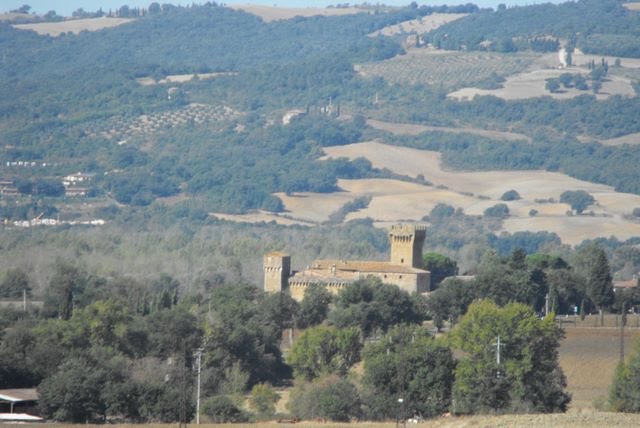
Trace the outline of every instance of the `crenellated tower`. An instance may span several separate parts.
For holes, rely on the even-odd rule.
[[[426,236],[426,227],[422,225],[400,224],[398,225],[392,225],[389,233],[390,247],[391,245],[390,263],[400,265],[409,266],[415,268],[422,268],[422,264],[423,258],[422,254],[424,241]]]
[[[291,273],[291,259],[288,254],[280,252],[272,252],[265,255],[263,259],[264,275],[264,291],[270,293],[283,291],[288,288],[288,279]]]

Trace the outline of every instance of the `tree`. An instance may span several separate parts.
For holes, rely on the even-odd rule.
[[[22,297],[25,291],[30,297],[31,293],[30,281],[26,272],[21,268],[10,268],[5,274],[0,286],[0,297],[10,297],[8,298]]]
[[[558,79],[547,79],[545,86],[545,89],[552,93],[556,93],[560,88],[560,83]]]
[[[327,317],[329,310],[329,306],[332,300],[332,297],[329,291],[323,286],[319,284],[312,284],[306,288],[303,299],[300,304],[297,321],[297,328],[305,328],[322,323]]]
[[[427,311],[433,320],[435,325],[438,329],[443,328],[445,319],[455,323],[466,311],[468,307],[476,297],[476,289],[473,281],[465,281],[461,279],[453,278],[445,281],[441,284],[439,288],[432,292],[427,299]]]
[[[364,395],[368,416],[373,419],[405,418],[411,416],[433,417],[447,411],[451,403],[451,392],[455,362],[451,350],[441,342],[431,337],[425,329],[415,326],[402,325],[394,327],[380,340],[369,344],[364,353],[364,372],[363,381],[365,390]],[[398,401],[402,398],[400,408]]]
[[[485,209],[484,213],[483,213],[485,217],[490,217],[503,218],[508,216],[509,214],[509,209],[507,205],[502,203],[500,203],[493,206],[486,209]]]
[[[287,357],[287,361],[293,368],[295,376],[308,381],[330,373],[337,373],[344,376],[353,365],[360,360],[360,353],[362,346],[359,331],[355,328],[340,329],[330,326],[317,326],[305,330],[295,342]]]
[[[203,413],[209,417],[213,423],[240,423],[249,421],[248,415],[235,405],[229,397],[222,395],[217,395],[204,401],[203,406]]]
[[[441,283],[444,278],[458,274],[458,267],[456,261],[437,253],[431,252],[423,255],[423,267],[431,273],[430,282],[430,289],[433,290]]]
[[[44,302],[44,312],[50,316],[57,316],[65,320],[70,319],[73,312],[74,302],[74,297],[78,294],[82,292],[86,283],[86,274],[78,268],[64,261],[59,261],[55,264],[53,274],[50,281],[49,286],[45,293]]]
[[[88,361],[82,358],[72,358],[65,361],[60,367],[58,372],[44,380],[38,389],[39,393],[39,406],[45,418],[64,422],[85,423],[91,421],[104,421],[107,406],[102,398],[102,391],[107,380],[104,371],[94,366]]]
[[[522,198],[521,197],[517,191],[512,189],[506,192],[502,195],[500,199],[503,201],[510,201],[519,200]]]
[[[594,203],[595,199],[590,194],[585,191],[581,190],[575,191],[567,191],[563,192],[560,196],[560,202],[569,204],[573,210],[580,214],[590,205]]]
[[[329,319],[338,327],[342,328],[355,326],[359,327],[364,337],[368,337],[377,330],[386,331],[390,326],[402,323],[417,323],[422,321],[421,316],[413,301],[407,292],[400,290],[396,285],[384,284],[380,279],[373,277],[357,281],[340,291],[336,300],[336,307],[330,314]]]
[[[591,301],[600,312],[612,304],[614,299],[612,279],[608,260],[605,252],[601,247],[594,243],[590,243],[582,248],[578,251],[574,262],[576,273],[581,280],[583,285],[583,295]]]
[[[292,414],[301,419],[311,420],[321,418],[341,422],[346,422],[361,415],[361,406],[360,395],[356,387],[348,380],[337,376],[331,375],[312,383],[299,383],[291,392],[288,407]]]
[[[251,389],[250,402],[252,407],[256,412],[259,418],[263,418],[268,419],[274,415],[276,410],[275,406],[280,397],[269,384],[257,384]]]
[[[466,314],[452,332],[451,339],[454,346],[464,352],[464,357],[460,359],[456,368],[453,390],[454,412],[460,414],[500,411],[523,412],[548,412],[565,411],[570,400],[569,394],[565,391],[566,381],[558,362],[558,346],[563,334],[552,315],[540,320],[531,308],[519,303],[511,303],[501,308],[489,300],[484,300],[472,304]],[[500,364],[495,360],[498,351],[500,355]],[[500,349],[496,350],[498,337],[500,341]]]
[[[455,214],[455,209],[453,206],[442,203],[437,203],[431,211],[428,217],[433,220],[433,221],[450,217]]]
[[[640,413],[640,397],[637,380],[640,376],[640,345],[636,345],[633,353],[626,361],[619,363],[616,369],[612,385],[609,394],[609,403],[612,410],[617,412]]]
[[[568,88],[572,86],[574,79],[572,74],[570,73],[564,73],[560,75],[558,79],[561,84],[566,88]]]

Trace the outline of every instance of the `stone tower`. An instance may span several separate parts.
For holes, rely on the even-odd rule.
[[[400,225],[392,225],[389,233],[389,237],[391,248],[390,263],[400,265],[409,266],[415,268],[422,268],[422,251],[426,233],[426,227],[422,225],[398,224]]]
[[[291,259],[289,255],[281,252],[272,252],[265,255],[263,260],[264,272],[264,291],[270,293],[279,292],[288,289],[288,280],[291,270]]]

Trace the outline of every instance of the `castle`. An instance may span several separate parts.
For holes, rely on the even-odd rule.
[[[333,293],[337,293],[343,288],[358,280],[373,276],[378,278],[385,283],[396,285],[401,289],[410,293],[430,291],[430,273],[422,268],[422,250],[426,230],[425,226],[415,225],[393,225],[389,231],[389,236],[391,252],[389,261],[316,260],[304,270],[299,272],[291,271],[291,256],[281,252],[272,252],[264,255],[264,290],[271,293],[283,291],[288,291],[292,297],[298,301],[303,299],[306,288],[312,284],[321,284]]]

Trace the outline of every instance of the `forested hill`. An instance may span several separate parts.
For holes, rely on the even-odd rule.
[[[537,37],[556,37],[570,40],[585,52],[598,54],[631,57],[640,57],[640,14],[625,7],[622,0],[581,0],[576,2],[568,2],[556,5],[550,3],[523,7],[500,8],[496,11],[485,10],[445,25],[430,33],[426,39],[445,49],[486,49],[489,45],[492,49],[515,50],[518,44],[511,41],[514,37],[524,41]]]
[[[578,138],[596,139],[619,137],[640,131],[637,96],[612,97],[605,101],[587,93],[573,100],[542,98],[519,100],[479,97],[469,102],[450,99],[441,85],[431,84],[390,83],[389,78],[369,78],[355,72],[355,64],[378,63],[404,55],[407,35],[369,37],[370,32],[411,19],[419,20],[435,12],[469,12],[466,17],[423,36],[435,40],[442,31],[470,48],[500,32],[515,44],[519,36],[604,34],[637,39],[638,15],[609,0],[587,1],[554,6],[544,5],[493,11],[480,10],[474,5],[459,6],[386,8],[370,6],[357,15],[322,16],[267,22],[251,14],[212,4],[187,7],[168,6],[112,29],[50,37],[0,24],[0,179],[13,185],[22,198],[17,204],[3,203],[0,218],[25,219],[30,196],[39,195],[38,212],[56,213],[63,195],[62,176],[80,171],[94,175],[86,195],[105,203],[146,206],[160,198],[181,195],[176,212],[242,212],[253,209],[283,210],[275,192],[334,192],[339,178],[390,177],[391,172],[375,170],[367,160],[318,162],[324,146],[347,144],[381,136],[366,125],[366,117],[418,123],[519,131],[533,141],[507,145],[468,134],[423,136],[411,145],[443,151],[450,166],[471,169],[555,169],[579,178],[614,185],[618,190],[640,193],[640,173],[633,166],[640,162],[638,147],[599,148],[583,144]],[[194,79],[180,83],[157,83],[168,76],[177,74],[196,75]],[[292,109],[304,113],[288,125],[282,124],[283,115]],[[638,88],[636,71],[627,69],[629,84]],[[46,166],[35,168],[15,168],[20,161]],[[149,78],[158,84],[141,85],[139,78]],[[519,25],[525,16],[533,16],[532,23]],[[220,73],[214,78],[198,78],[208,73]],[[507,75],[489,76],[498,82]],[[604,21],[590,25],[596,15]],[[519,56],[514,62],[530,60]]]

